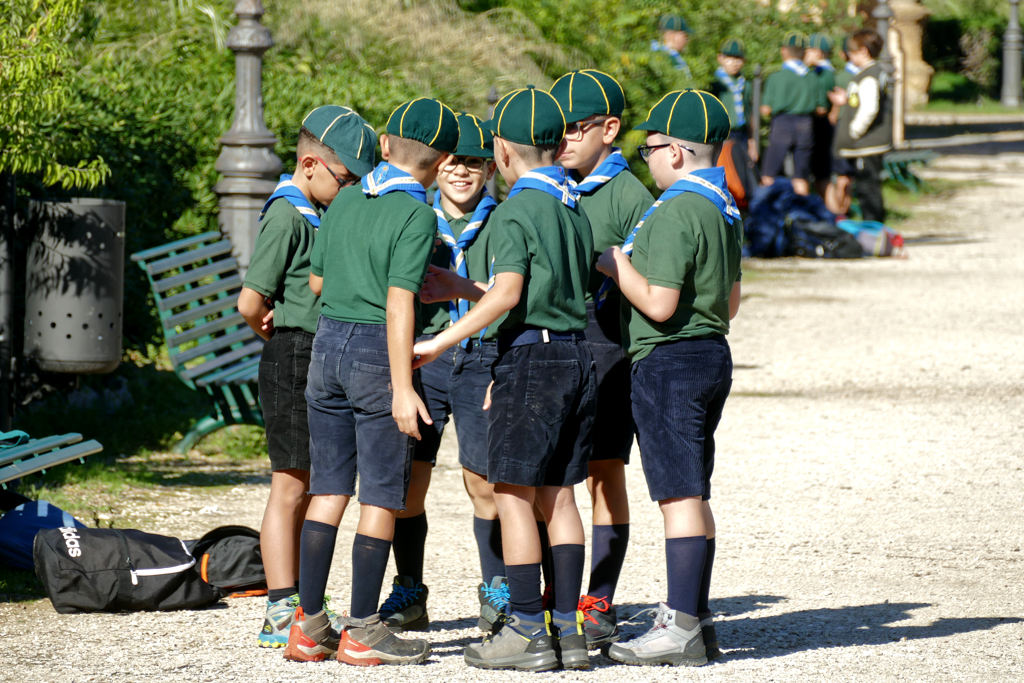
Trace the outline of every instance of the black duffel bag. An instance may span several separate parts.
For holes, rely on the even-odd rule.
[[[36,574],[41,581],[56,611],[60,613],[73,613],[103,611],[166,611],[204,607],[219,600],[219,592],[200,577],[196,561],[179,539],[133,530],[75,528],[64,528],[41,530],[35,537],[33,552]]]
[[[260,547],[260,535],[258,531],[244,526],[231,525],[219,527],[205,534],[201,539],[194,541],[185,541],[185,546],[197,560],[201,578],[216,588],[222,596],[230,598],[267,595],[267,585]]]

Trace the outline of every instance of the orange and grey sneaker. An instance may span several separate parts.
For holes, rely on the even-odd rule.
[[[617,616],[615,607],[605,598],[598,598],[588,595],[582,595],[579,601],[578,609],[583,615],[584,620],[583,625],[587,641],[587,647],[591,649],[598,648],[611,643],[616,642],[621,638],[617,625]]]
[[[314,615],[307,617],[300,606],[296,609],[284,654],[284,658],[295,661],[323,661],[334,657],[338,649],[340,639],[338,634],[332,628],[330,619],[325,609]]]
[[[359,666],[396,665],[420,664],[429,656],[430,646],[427,641],[418,639],[405,639],[397,637],[381,619],[380,614],[374,614],[364,619],[345,617],[346,624],[341,636],[341,642],[336,656],[338,661]]]

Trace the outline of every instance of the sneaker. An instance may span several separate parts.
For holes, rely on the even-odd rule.
[[[331,596],[325,595],[323,604],[323,608],[327,615],[333,629],[339,634],[340,634],[344,626],[344,618],[335,612],[330,608]]]
[[[287,646],[290,628],[299,602],[299,596],[296,594],[273,602],[267,599],[264,624],[258,637],[257,646],[267,648],[281,648]]]
[[[532,672],[552,670],[558,667],[558,659],[550,626],[550,613],[546,612],[530,617],[514,613],[505,620],[501,629],[496,635],[486,638],[482,643],[466,646],[464,653],[464,661],[470,666],[487,669],[513,669]]]
[[[706,655],[709,661],[722,656],[723,654],[718,645],[718,640],[714,625],[713,612],[700,612],[697,616],[700,621],[702,636],[706,651]]]
[[[646,633],[625,643],[614,643],[609,649],[608,655],[611,659],[628,664],[637,665],[652,665],[667,664],[675,666],[698,666],[708,663],[701,632],[700,622],[696,617],[671,609],[664,603],[659,603],[652,628]]]
[[[490,633],[496,633],[502,626],[507,615],[510,595],[506,577],[493,577],[489,586],[485,583],[481,583],[478,588],[478,597],[480,604],[480,616],[477,626],[480,630]]]
[[[395,665],[421,664],[430,654],[430,645],[426,640],[397,638],[377,613],[364,619],[345,618],[346,625],[341,635],[341,644],[337,652],[337,660],[357,666],[374,666],[382,664]]]
[[[578,609],[583,613],[584,621],[584,631],[586,635],[588,649],[594,649],[610,643],[616,642],[621,638],[617,625],[617,613],[615,607],[604,598],[596,598],[584,594],[580,599]]]
[[[329,618],[324,610],[307,618],[300,606],[295,612],[289,633],[288,641],[284,654],[284,658],[295,661],[321,661],[332,658],[338,649],[339,645],[339,637],[332,627]]]
[[[424,631],[428,629],[429,621],[426,606],[429,590],[424,584],[414,582],[411,577],[403,576],[396,576],[393,581],[392,592],[380,607],[379,612],[380,617],[391,630],[396,632],[413,631]]]
[[[584,615],[582,611],[563,614],[556,612],[552,613],[552,625],[556,631],[557,639],[556,644],[559,661],[564,669],[586,669],[590,667],[587,637],[584,630]]]

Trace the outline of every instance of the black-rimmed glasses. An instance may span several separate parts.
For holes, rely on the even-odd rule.
[[[465,166],[470,173],[480,173],[486,164],[487,160],[478,157],[460,156],[451,155],[449,160],[443,168],[443,172],[450,173],[455,171],[460,164]]]
[[[607,117],[591,120],[575,122],[567,125],[566,128],[565,139],[573,142],[582,140],[583,136],[587,130],[593,126],[603,123],[613,117]]]
[[[339,190],[353,185],[360,180],[357,178],[341,178],[328,166],[326,162],[316,155],[313,155],[316,160],[327,170],[339,185]]]
[[[653,152],[660,149],[672,146],[674,144],[678,144],[673,142],[659,145],[641,145],[636,148],[643,161],[648,162]],[[695,155],[695,151],[692,149],[679,144],[681,148]]]

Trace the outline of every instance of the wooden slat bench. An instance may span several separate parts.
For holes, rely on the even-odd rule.
[[[883,178],[888,177],[897,181],[912,192],[918,193],[924,189],[924,182],[913,172],[912,165],[927,165],[940,156],[937,152],[930,150],[904,150],[888,152],[883,157]]]
[[[95,440],[84,441],[81,434],[72,433],[32,440],[22,445],[0,449],[0,486],[7,489],[7,483],[33,473],[40,472],[74,460],[84,461],[84,457],[103,451],[103,446]]]
[[[215,412],[197,422],[173,450],[184,454],[203,437],[229,424],[264,425],[258,401],[257,378],[263,340],[251,330],[237,309],[237,301],[242,282],[237,262],[231,255],[232,245],[220,232],[210,232],[133,254],[131,258],[147,275],[159,313],[171,362],[178,377],[191,388],[205,390],[213,399]]]

